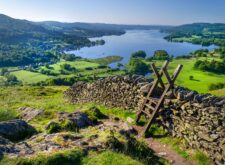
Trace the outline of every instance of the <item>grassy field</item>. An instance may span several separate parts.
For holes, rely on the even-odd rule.
[[[61,70],[60,66],[64,64],[68,64],[77,69],[82,69],[80,70],[87,68],[87,67],[91,67],[93,68],[99,66],[99,64],[97,63],[85,61],[71,61],[73,62],[67,61],[61,60],[61,61],[55,64],[49,66],[52,67],[53,67],[56,72],[59,72],[60,68]],[[41,67],[43,68],[47,69],[45,67]]]
[[[61,78],[72,77],[76,76],[80,74],[83,76],[93,76],[104,77],[124,74],[124,71],[118,71],[110,72],[110,69],[106,68],[96,68],[105,63],[112,62],[112,60],[117,60],[120,58],[117,56],[111,56],[113,57],[102,58],[104,59],[88,60],[84,59],[70,62],[68,61],[62,60],[56,64],[50,65],[51,71],[58,74],[57,76],[52,76],[34,72],[26,71],[24,70],[12,72],[17,78],[25,84],[29,84],[38,83],[38,82],[53,78]],[[209,91],[209,85],[213,83],[225,83],[225,75],[208,72],[204,72],[199,70],[194,69],[194,63],[198,60],[195,58],[190,59],[175,59],[170,63],[169,68],[169,72],[172,74],[178,64],[182,64],[183,68],[176,82],[177,85],[189,88],[189,89],[198,91],[200,93],[209,93],[220,96],[225,96],[224,88],[216,91]],[[69,64],[77,69],[77,72],[72,72],[66,75],[60,73],[61,67],[59,67],[64,64]],[[205,60],[205,59],[210,60],[221,60],[217,57],[209,57],[205,58],[203,57],[197,59]],[[158,68],[162,65],[163,61],[155,61]],[[39,70],[43,69],[48,70],[44,65]],[[190,80],[190,76],[194,76],[192,80]],[[87,70],[86,68],[92,68],[91,70]],[[1,76],[0,79],[1,81]]]
[[[105,77],[109,76],[125,74],[124,73],[123,71],[117,71],[111,72],[109,68],[99,68],[97,67],[101,65],[101,63],[106,63],[107,61],[111,61],[115,58],[104,58],[96,61],[95,62],[86,60],[80,60],[69,62],[71,61],[66,61],[62,60],[59,62],[50,66],[51,69],[48,69],[44,66],[40,67],[38,70],[38,72],[34,72],[23,70],[11,72],[13,74],[25,85],[30,84],[37,83],[41,81],[44,81],[48,79],[55,78],[60,78],[73,77],[78,75],[81,74],[84,76],[92,76],[94,75],[100,77]],[[78,70],[76,72],[72,72],[68,74],[61,74],[60,69],[61,71],[61,67],[60,66],[64,64],[68,64],[72,66],[70,67],[74,67]],[[53,76],[40,73],[41,71],[41,69],[50,70],[51,70],[51,72],[58,74],[57,76]],[[90,70],[91,69],[88,70],[85,68],[93,68]],[[1,82],[1,78],[0,80]]]
[[[52,154],[48,154],[48,155],[44,154],[40,154],[37,156],[29,158],[23,159],[17,159],[3,158],[3,160],[0,160],[0,165],[14,165],[18,164],[18,162],[23,165],[28,165],[26,164],[34,165],[38,164],[45,165],[61,165],[65,164],[68,165],[72,164],[77,165],[117,165],[145,165],[136,160],[131,157],[121,153],[118,153],[110,151],[105,151],[100,153],[94,152],[87,154],[78,149],[70,149],[72,150],[67,150]]]
[[[130,157],[120,153],[110,152],[112,151],[107,151],[100,154],[94,153],[91,154],[87,157],[83,159],[83,163],[86,165],[145,165],[135,160]]]
[[[83,105],[77,104],[78,105],[71,104],[64,99],[63,92],[69,87],[63,86],[57,86],[39,87],[35,87],[26,86],[22,87],[0,87],[1,92],[0,95],[0,121],[2,121],[16,118],[19,113],[17,110],[21,107],[31,107],[40,109],[44,109],[46,113],[46,118],[41,118],[36,121],[33,121],[32,124],[41,129],[44,123],[45,125],[55,112],[72,112],[77,110],[86,109],[91,107],[96,106],[101,109],[101,111],[107,115],[112,115],[116,117],[121,117],[119,118],[126,120],[127,116],[135,117],[135,114],[128,111],[126,111],[116,108],[112,108],[110,109],[100,105],[96,105],[92,103],[86,104],[81,104]]]
[[[47,155],[39,155],[38,157],[27,159],[17,160],[19,159],[12,159],[6,158],[1,161],[0,160],[0,165],[11,165],[18,164],[18,162],[23,162],[20,164],[37,164],[38,161],[40,163],[38,164],[47,165],[55,165],[66,164],[71,165],[69,164],[80,165],[119,165],[145,165],[136,160],[131,157],[121,153],[118,153],[110,151],[105,151],[101,153],[93,152],[90,154],[86,155],[81,152],[82,151],[76,150],[69,150],[67,151],[62,151],[62,152],[46,156]]]
[[[169,70],[170,74],[172,74],[179,63],[183,65],[183,68],[176,82],[177,85],[189,88],[189,89],[198,91],[200,93],[211,93],[216,95],[221,96],[225,95],[225,94],[224,90],[213,91],[209,91],[208,89],[210,84],[213,83],[224,83],[225,81],[225,75],[215,74],[216,73],[205,72],[198,70],[194,69],[194,64],[196,60],[197,59],[194,58],[190,59],[185,59],[173,60],[169,65]],[[163,62],[159,61],[154,62],[156,63],[157,67],[161,67],[161,66]],[[190,81],[189,76],[193,76],[194,78],[192,81],[191,79]]]
[[[30,84],[42,81],[46,81],[45,80],[52,77],[52,76],[45,75],[40,73],[32,72],[24,70],[20,70],[22,71],[18,71],[12,72],[18,79],[19,80],[26,84]]]

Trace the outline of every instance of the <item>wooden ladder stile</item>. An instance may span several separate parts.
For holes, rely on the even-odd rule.
[[[158,86],[159,80],[160,79],[155,79],[150,89],[150,90],[147,95],[146,98],[145,98],[143,103],[137,115],[136,119],[136,123],[139,121],[141,116],[144,112],[143,112],[145,107],[148,102],[149,104],[149,100],[151,103],[151,100],[149,99],[157,86]],[[167,67],[169,63],[170,62],[166,61],[165,62],[163,65],[160,71],[158,76],[160,76],[158,77],[162,76],[163,72],[163,69],[162,68]],[[153,70],[154,70],[152,66],[155,64],[152,64],[151,66]]]
[[[151,64],[152,69],[154,73],[156,76],[156,78],[153,83],[144,101],[137,114],[136,123],[138,123],[142,115],[145,115],[150,118],[146,125],[142,134],[144,137],[151,126],[158,112],[163,104],[165,97],[169,90],[173,88],[174,87],[174,83],[181,70],[183,66],[182,65],[178,65],[174,73],[170,78],[170,76],[167,70],[167,69],[169,62],[170,61],[165,61],[165,62],[159,72],[158,72],[156,67],[154,63]],[[163,90],[163,91],[158,99],[153,96],[154,93],[157,88],[160,88]],[[163,84],[162,77],[164,74],[168,82],[165,86],[164,82]],[[147,108],[148,110],[145,109]],[[150,112],[151,110],[151,114]]]

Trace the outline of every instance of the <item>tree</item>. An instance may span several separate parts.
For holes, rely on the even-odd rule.
[[[15,75],[7,73],[6,75],[5,73],[6,80],[6,84],[9,85],[15,85],[20,83],[20,82]]]
[[[132,53],[131,57],[134,58],[145,58],[146,56],[146,52],[141,50],[138,51],[133,53]]]
[[[70,64],[65,64],[67,63],[60,65],[60,68],[63,70],[72,71],[76,71],[76,68],[71,66]]]
[[[154,52],[154,56],[153,56],[155,60],[168,60],[169,58],[169,53],[168,55],[167,51],[163,50],[158,50]]]
[[[133,58],[131,57],[129,62],[127,66],[128,71],[130,74],[134,74],[145,75],[150,72],[149,68],[147,64],[143,62],[141,58]]]
[[[0,76],[4,76],[8,71],[8,69],[6,68],[2,68],[0,72]]]

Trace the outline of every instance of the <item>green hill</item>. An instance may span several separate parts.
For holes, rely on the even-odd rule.
[[[167,40],[172,41],[181,42],[185,41],[186,42],[190,42],[196,44],[201,44],[205,46],[212,45],[210,44],[215,44],[221,46],[225,46],[225,24],[219,23],[209,24],[211,23],[195,23],[191,24],[187,24],[175,27],[165,30],[165,32],[171,33],[166,37],[165,37]]]

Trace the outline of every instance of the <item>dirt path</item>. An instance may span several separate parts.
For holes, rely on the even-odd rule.
[[[157,156],[161,157],[169,161],[171,164],[176,165],[193,165],[194,163],[185,159],[179,155],[168,146],[164,144],[163,144],[157,140],[156,140],[152,138],[147,138],[145,139],[150,148],[155,152]],[[135,128],[138,132],[139,135],[142,129],[140,128],[142,127],[136,127],[135,125]]]

